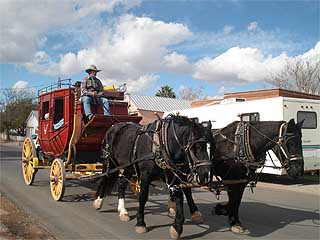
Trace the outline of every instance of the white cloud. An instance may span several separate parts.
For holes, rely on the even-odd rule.
[[[57,63],[53,62],[50,57],[46,52],[42,51],[39,51],[34,54],[32,61],[31,61],[27,63],[23,64],[30,72],[39,73],[44,74],[42,75],[54,76],[58,75],[60,71],[59,72],[59,67]]]
[[[91,64],[95,64],[102,70],[99,74],[101,79],[117,79],[117,82],[128,82],[128,90],[135,92],[140,91],[141,93],[146,86],[150,86],[158,77],[152,74],[163,70],[179,72],[189,72],[192,67],[188,62],[186,56],[178,54],[169,50],[170,46],[180,43],[192,35],[188,28],[182,24],[159,22],[147,17],[136,17],[132,15],[125,15],[120,17],[111,30],[109,26],[97,38],[100,40],[88,48],[82,49],[75,53],[70,52],[63,55],[58,63],[46,62],[46,66],[44,70],[39,62],[39,69],[34,65],[38,62],[35,59],[31,64],[27,64],[29,70],[31,68],[42,71],[46,70],[49,74],[50,64],[53,72],[57,71],[66,75],[76,74],[84,71],[85,68]]]
[[[47,37],[45,36],[41,36],[43,37],[36,37],[36,44],[37,48],[41,49],[45,46],[47,41]]]
[[[248,31],[255,32],[258,28],[258,23],[256,22],[253,22],[249,23],[249,24],[247,28]]]
[[[320,40],[315,46],[315,47],[311,49],[307,52],[301,55],[297,56],[299,58],[302,60],[310,60],[316,62],[316,61],[320,61]]]
[[[225,25],[223,29],[223,31],[226,35],[227,34],[231,33],[232,30],[233,32],[234,26],[229,25]]]
[[[214,82],[227,82],[231,83],[248,82],[261,82],[270,79],[271,75],[280,72],[286,64],[296,58],[304,60],[308,59],[314,61],[320,61],[320,43],[319,41],[315,47],[302,55],[294,57],[289,57],[285,52],[275,57],[263,54],[259,49],[253,48],[245,48],[235,47],[231,48],[222,54],[214,58],[204,58],[195,63],[196,69],[193,75],[194,78]]]
[[[65,1],[38,0],[20,1],[2,0],[0,3],[1,29],[0,48],[0,63],[22,63],[30,60],[44,41],[44,34],[50,29],[57,27],[67,26],[89,16],[97,16],[102,12],[111,12],[115,7],[119,6],[131,7],[139,4],[139,1],[121,0],[117,0],[107,1],[103,0],[87,1],[83,0]]]
[[[218,90],[217,92],[220,94],[223,94],[229,92],[231,92],[235,89],[231,87],[221,86]]]
[[[187,74],[189,74],[193,72],[193,65],[188,62],[187,56],[179,54],[175,52],[169,54],[164,57],[164,66],[166,70],[178,73]]]
[[[184,44],[176,47],[174,51],[186,51],[188,52],[192,51],[202,56],[207,55],[211,56],[215,54],[221,53],[232,47],[238,46],[242,48],[250,47],[251,48],[256,48],[262,51],[262,52],[274,55],[278,55],[285,51],[290,55],[296,55],[307,46],[311,44],[310,39],[303,38],[296,34],[283,29],[276,28],[271,30],[266,30],[259,28],[254,32],[254,34],[246,29],[240,31],[236,31],[233,29],[229,32],[230,27],[224,27],[224,28],[215,32],[198,32]]]
[[[28,83],[27,81],[19,81],[17,82],[13,85],[12,90],[16,91],[20,91],[25,89],[26,87],[27,89]]]

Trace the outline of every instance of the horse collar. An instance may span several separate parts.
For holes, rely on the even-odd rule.
[[[250,141],[250,125],[243,121],[240,121],[236,129],[235,136],[234,152],[237,157],[237,160],[243,163],[247,166],[251,163],[255,162],[255,159],[252,152]]]

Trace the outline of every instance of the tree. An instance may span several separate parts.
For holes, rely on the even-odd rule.
[[[176,96],[173,90],[174,89],[167,85],[163,85],[165,86],[161,86],[161,90],[158,90],[156,94],[154,95],[160,97],[176,98]]]
[[[203,89],[205,89],[201,86],[195,89],[194,89],[191,87],[182,87],[179,91],[179,95],[181,99],[190,101],[195,100],[197,100],[203,98]]]
[[[298,91],[311,94],[320,95],[320,61],[302,60],[295,59],[295,60],[291,62],[287,62],[283,70],[279,73],[271,77],[270,83],[280,88]]]
[[[34,93],[29,91],[15,91],[11,89],[3,92],[4,97],[2,101],[2,108],[0,114],[0,132],[4,132],[8,135],[10,130],[16,131],[18,135],[25,135],[26,119],[31,111],[37,109],[37,104],[34,103]]]

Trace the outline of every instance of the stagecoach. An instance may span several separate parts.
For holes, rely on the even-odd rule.
[[[38,91],[38,107],[39,115],[38,144],[36,145],[32,139],[27,137],[23,143],[22,156],[22,169],[24,180],[27,185],[32,185],[36,174],[39,169],[50,169],[50,188],[53,199],[57,201],[61,200],[64,194],[66,184],[66,180],[83,178],[100,174],[104,168],[101,156],[101,150],[106,131],[114,124],[121,122],[129,122],[140,123],[141,117],[137,116],[128,115],[128,103],[124,101],[124,90],[104,90],[103,96],[109,99],[111,116],[104,116],[102,107],[99,105],[91,105],[94,115],[90,120],[85,118],[83,107],[80,100],[80,81],[72,85],[70,79],[46,87]]]

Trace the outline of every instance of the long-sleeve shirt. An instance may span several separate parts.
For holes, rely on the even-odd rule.
[[[88,76],[83,79],[81,83],[81,96],[82,96],[86,95],[91,96],[91,92],[95,91],[98,93],[102,91],[103,91],[103,86],[100,80],[96,77],[92,76],[90,77]]]

